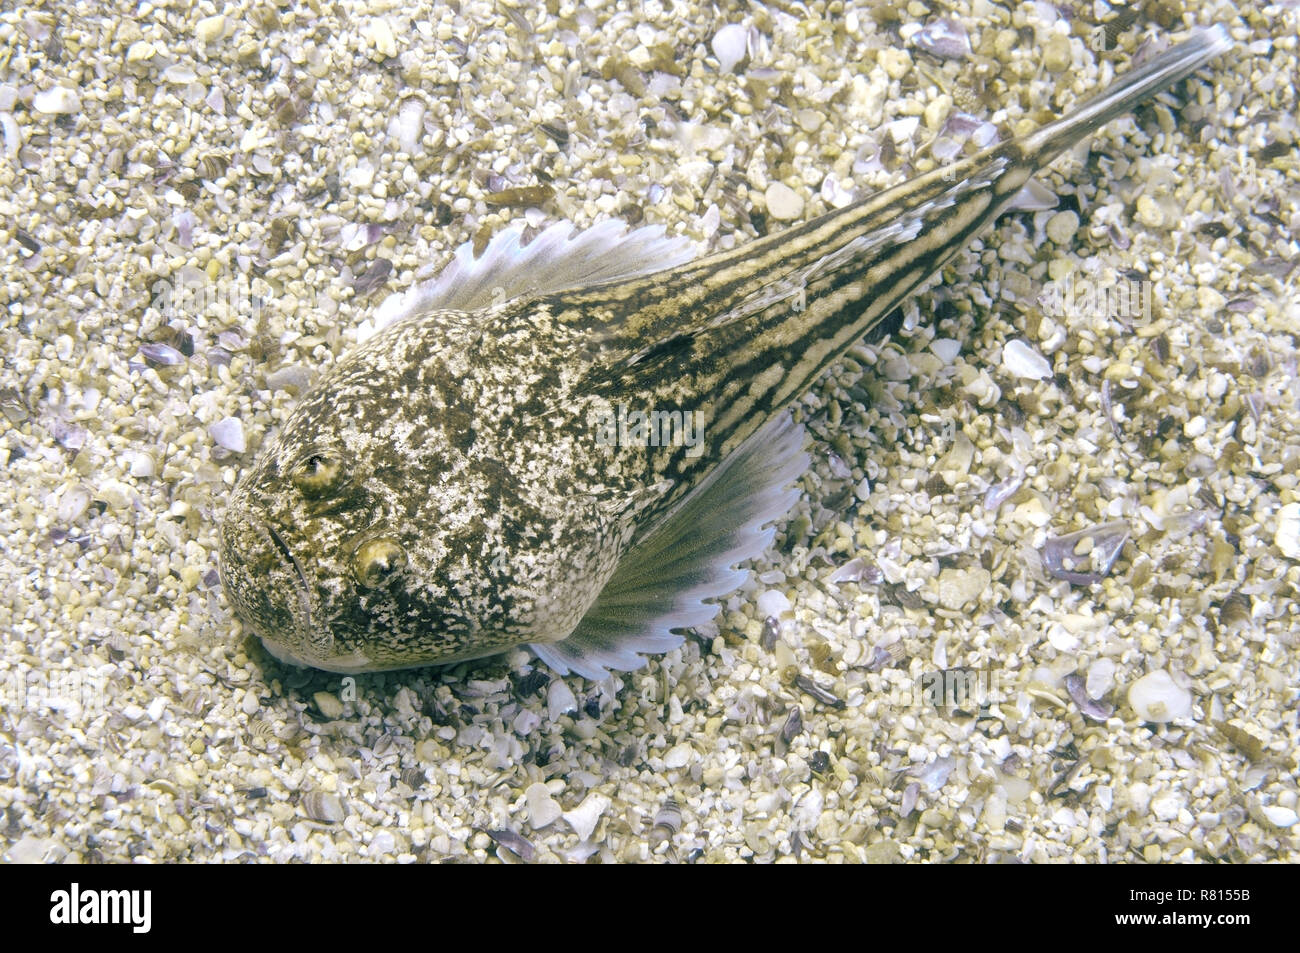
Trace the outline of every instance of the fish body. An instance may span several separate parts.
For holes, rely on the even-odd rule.
[[[710,602],[744,581],[735,564],[762,552],[797,494],[789,488],[808,463],[787,409],[823,372],[1001,213],[1027,181],[1065,148],[1231,47],[1225,30],[1203,29],[1070,114],[1036,131],[783,232],[702,259],[660,230],[605,223],[576,236],[555,225],[523,247],[518,231],[495,238],[479,259],[463,247],[442,277],[381,305],[376,332],[331,369],[301,401],[233,493],[222,527],[221,578],[234,611],[282,660],[342,672],[394,669],[479,657],[527,643],[554,669],[598,678],[679,644],[677,630],[700,624],[717,612]]]

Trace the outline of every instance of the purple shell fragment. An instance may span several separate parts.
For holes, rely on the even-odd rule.
[[[1063,536],[1048,538],[1040,552],[1044,566],[1051,575],[1077,585],[1089,585],[1099,582],[1108,575],[1130,533],[1127,523],[1121,520],[1086,528]],[[1083,553],[1079,552],[1080,543],[1091,539],[1091,546]]]
[[[1113,706],[1107,703],[1090,698],[1086,692],[1084,678],[1076,674],[1072,674],[1065,677],[1064,684],[1068,694],[1084,715],[1096,721],[1103,722],[1107,720],[1113,712]]]
[[[950,18],[937,18],[928,23],[914,35],[913,41],[918,48],[925,52],[940,58],[951,59],[959,59],[969,56],[972,48],[968,35],[962,23]]]
[[[156,342],[151,342],[140,346],[140,353],[147,362],[155,366],[173,366],[185,362],[185,357],[178,349],[167,344]]]
[[[984,507],[991,512],[995,512],[1018,491],[1023,483],[1023,475],[1017,474],[989,487],[984,498]]]
[[[489,837],[499,845],[509,850],[525,861],[531,860],[535,853],[535,847],[529,840],[509,829],[485,831]]]
[[[384,258],[377,258],[365,270],[354,278],[353,285],[358,294],[366,294],[383,285],[387,280],[393,269],[392,262]]]

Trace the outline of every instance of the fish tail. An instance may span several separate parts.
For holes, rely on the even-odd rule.
[[[1234,43],[1224,26],[1218,24],[1193,31],[1188,38],[1140,67],[1121,76],[1105,91],[1072,111],[1020,140],[1026,159],[1032,164],[1040,167],[1111,120],[1130,111],[1138,104],[1190,75],[1211,60],[1232,48]]]

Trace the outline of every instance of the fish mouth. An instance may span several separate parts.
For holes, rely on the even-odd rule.
[[[236,614],[262,641],[268,652],[282,662],[301,666],[330,669],[336,661],[354,671],[359,661],[352,658],[333,659],[334,637],[330,630],[318,624],[320,614],[315,607],[312,588],[300,562],[275,526],[246,512],[231,512],[222,525],[221,577],[228,598]]]
[[[273,525],[267,524],[265,528],[272,543],[284,559],[293,569],[292,579],[295,585],[295,593],[298,612],[293,613],[296,631],[300,641],[304,641],[316,647],[312,622],[312,615],[310,589],[300,564]]]

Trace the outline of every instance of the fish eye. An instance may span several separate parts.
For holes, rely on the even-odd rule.
[[[353,556],[352,567],[355,578],[360,585],[366,588],[375,588],[383,585],[389,581],[407,565],[407,556],[401,545],[395,540],[389,537],[378,537],[369,540],[359,546]]]
[[[343,484],[345,476],[342,459],[335,453],[328,451],[318,451],[310,454],[294,467],[290,479],[294,486],[308,499],[317,499],[336,493]]]

